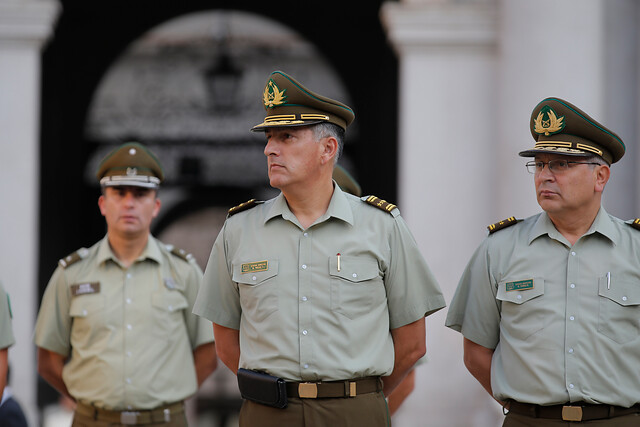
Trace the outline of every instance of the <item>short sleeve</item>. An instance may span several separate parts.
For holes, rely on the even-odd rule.
[[[46,288],[36,322],[34,341],[37,346],[65,356],[69,355],[70,343],[71,319],[69,315],[70,294],[63,267],[58,267],[52,276]]]
[[[0,349],[5,349],[15,344],[15,338],[12,329],[12,318],[10,302],[8,294],[3,289],[2,285],[0,285]]]

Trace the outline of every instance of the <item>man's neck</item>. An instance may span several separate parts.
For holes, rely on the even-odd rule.
[[[592,225],[600,209],[599,203],[597,206],[583,211],[579,214],[571,213],[548,213],[549,217],[557,230],[569,241],[572,246],[576,243],[578,239],[588,232]]]
[[[108,233],[108,239],[111,249],[119,261],[127,268],[132,265],[135,260],[142,254],[147,245],[149,237],[148,233],[133,237],[127,236],[121,236],[114,233]]]
[[[311,188],[299,189],[297,191],[290,189],[283,189],[282,191],[290,209],[305,230],[327,211],[329,205],[333,194],[333,182],[330,178],[316,181]]]

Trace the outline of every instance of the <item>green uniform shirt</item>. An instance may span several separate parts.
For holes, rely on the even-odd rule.
[[[494,350],[491,369],[491,382],[495,398],[546,405],[580,401],[629,407],[640,400],[640,232],[622,221],[608,214],[602,207],[589,231],[572,246],[556,229],[546,213],[542,213],[488,236],[472,257],[462,277],[448,313],[446,324],[477,344]]]
[[[307,229],[303,229],[289,208],[283,195],[228,218],[213,247],[205,274],[205,279],[193,311],[227,328],[240,329],[240,367],[264,371],[290,381],[313,380],[336,380],[367,376],[391,374],[394,363],[394,348],[389,330],[411,323],[444,307],[444,298],[398,210],[387,213],[341,191],[336,185],[327,212]]]
[[[36,324],[35,342],[38,346],[71,358],[63,369],[63,379],[71,395],[82,402],[110,409],[147,409],[182,400],[196,392],[197,384],[192,352],[199,345],[213,341],[212,326],[190,312],[202,279],[202,271],[194,261],[187,261],[169,252],[165,246],[150,236],[147,247],[140,257],[128,268],[123,267],[112,252],[106,237],[91,248],[78,251],[82,259],[65,267],[60,266],[55,271],[46,289]]]
[[[11,318],[12,318],[9,297],[0,283],[0,349],[4,349],[10,347],[16,342],[12,331]]]

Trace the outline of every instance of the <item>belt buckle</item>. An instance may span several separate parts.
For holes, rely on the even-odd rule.
[[[317,398],[318,392],[317,384],[309,382],[302,382],[304,383],[299,383],[298,388],[298,394],[300,398]]]
[[[563,406],[562,411],[562,417],[563,421],[582,421],[583,413],[583,408],[580,406]]]
[[[140,412],[130,411],[124,411],[120,413],[120,423],[126,425],[133,425],[137,424],[137,420],[139,413]]]

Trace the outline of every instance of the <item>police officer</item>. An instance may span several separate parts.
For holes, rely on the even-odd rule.
[[[265,202],[251,201],[232,209],[213,247],[194,312],[213,321],[219,357],[238,377],[241,392],[246,399],[240,413],[240,426],[388,425],[388,415],[383,393],[390,393],[425,352],[425,316],[444,307],[444,299],[396,206],[372,196],[360,198],[344,193],[332,180],[333,169],[342,148],[344,133],[355,115],[348,106],[313,92],[283,72],[274,71],[268,79],[262,96],[267,118],[251,130],[265,133],[269,184],[282,191],[278,196]]]
[[[12,318],[9,297],[0,282],[0,398],[7,383],[8,361],[8,349],[16,342],[12,331],[11,318]]]
[[[489,226],[489,235],[473,255],[462,276],[445,323],[464,335],[464,364],[484,388],[509,410],[503,426],[563,426],[585,424],[592,426],[639,426],[640,396],[640,251],[640,221],[623,221],[608,214],[601,204],[602,195],[610,175],[610,166],[625,154],[625,145],[616,134],[567,101],[557,98],[546,98],[532,112],[530,127],[535,143],[534,148],[520,152],[520,156],[534,158],[525,165],[533,175],[537,200],[543,212],[521,221],[511,218]]]
[[[127,143],[113,150],[100,164],[97,174],[102,190],[98,205],[107,225],[107,235],[89,249],[83,248],[61,259],[45,291],[36,325],[35,342],[38,347],[38,372],[54,387],[77,402],[73,426],[86,426],[158,424],[169,426],[186,426],[183,401],[196,392],[197,386],[215,369],[216,361],[211,326],[192,314],[191,310],[202,280],[202,272],[192,257],[181,250],[163,244],[150,235],[150,225],[162,206],[156,195],[164,176],[160,163],[146,147],[137,143]]]

